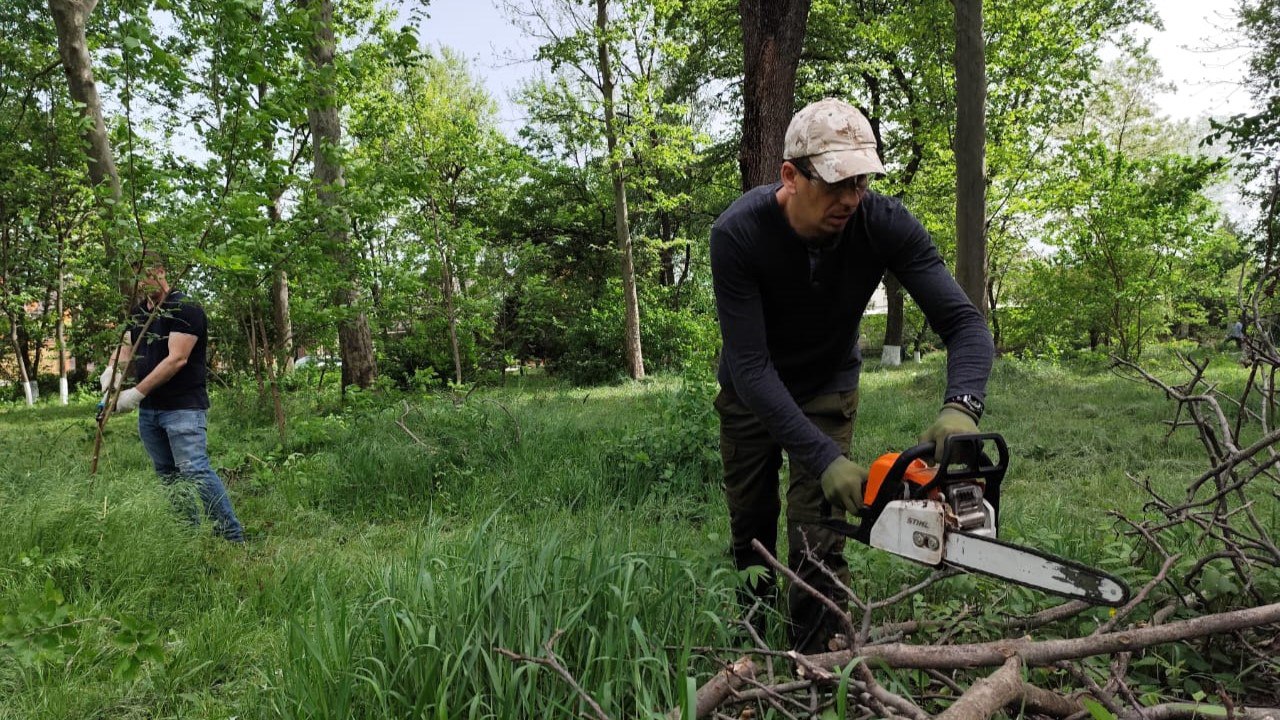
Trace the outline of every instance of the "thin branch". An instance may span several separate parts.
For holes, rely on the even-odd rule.
[[[553,650],[553,646],[556,641],[563,633],[563,629],[558,629],[543,645],[547,658],[537,658],[525,656],[500,647],[495,647],[494,651],[513,661],[525,662],[549,668],[565,680],[578,695],[592,710],[597,720],[609,720],[608,716],[594,698],[584,690],[573,676],[558,659]]]

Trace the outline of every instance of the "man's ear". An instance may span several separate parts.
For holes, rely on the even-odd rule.
[[[780,170],[780,178],[783,185],[790,193],[796,193],[796,178],[799,174],[795,166],[789,161],[783,161]]]

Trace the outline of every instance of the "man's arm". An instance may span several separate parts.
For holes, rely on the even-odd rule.
[[[984,397],[994,355],[994,343],[986,322],[947,269],[927,232],[919,222],[899,204],[895,203],[880,220],[881,227],[872,229],[873,233],[883,233],[897,241],[898,252],[888,259],[887,268],[894,273],[922,310],[931,327],[942,339],[947,348],[947,386],[943,399],[964,395]]]
[[[839,446],[807,419],[778,376],[768,351],[761,296],[758,284],[744,265],[741,249],[729,234],[718,228],[713,228],[711,242],[713,286],[723,343],[722,354],[730,373],[734,392],[764,425],[769,433],[797,462],[802,462],[814,475],[821,475],[841,454]]]
[[[150,395],[154,390],[170,380],[187,362],[198,340],[196,335],[174,332],[170,331],[168,338],[168,355],[137,384],[136,389],[144,395]]]

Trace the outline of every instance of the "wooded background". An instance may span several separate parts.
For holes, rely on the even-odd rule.
[[[742,189],[777,178],[784,125],[797,107],[828,94],[848,99],[871,117],[889,173],[873,189],[899,197],[926,225],[974,302],[986,311],[1001,350],[1049,356],[1099,349],[1136,359],[1154,338],[1220,339],[1239,316],[1239,287],[1274,263],[1277,172],[1277,14],[1272,0],[1242,1],[1234,14],[1252,52],[1245,84],[1259,112],[1195,124],[1163,118],[1151,99],[1164,80],[1133,29],[1159,21],[1142,0],[830,2],[741,0],[544,0],[506,4],[506,12],[536,43],[540,74],[519,92],[526,120],[507,135],[497,129],[496,104],[473,68],[446,47],[423,47],[414,29],[430,20],[417,5],[395,11],[379,2],[180,0],[10,0],[0,16],[0,302],[6,339],[0,373],[18,399],[24,382],[58,374],[61,346],[73,360],[72,385],[113,343],[134,283],[132,265],[146,248],[171,257],[171,276],[210,310],[215,365],[221,375],[278,376],[303,354],[341,359],[343,384],[429,386],[495,379],[505,368],[534,361],[575,383],[593,383],[710,361],[718,347],[706,252],[709,224]],[[928,350],[937,343],[890,276],[887,316],[866,322],[868,343]],[[1216,186],[1258,222],[1234,223],[1207,191]]]

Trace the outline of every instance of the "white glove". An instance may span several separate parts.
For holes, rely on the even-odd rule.
[[[116,402],[116,411],[120,413],[128,413],[138,408],[140,403],[146,396],[141,392],[135,388],[130,388],[121,392]]]
[[[107,392],[109,388],[119,388],[124,376],[115,374],[115,368],[114,364],[108,364],[100,378],[100,386],[103,393]]]

